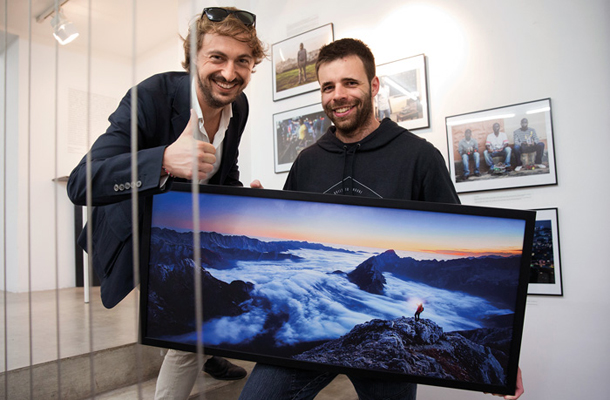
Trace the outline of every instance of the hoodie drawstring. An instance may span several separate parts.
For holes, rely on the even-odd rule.
[[[360,143],[358,143],[354,146],[348,147],[347,145],[343,145],[344,164],[342,185],[343,185],[342,195],[353,195],[353,167],[355,163],[355,159],[356,153],[360,147]],[[346,183],[349,177],[349,184]],[[350,158],[350,162],[348,164],[348,158]]]

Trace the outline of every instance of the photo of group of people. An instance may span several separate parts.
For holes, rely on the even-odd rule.
[[[483,148],[479,149],[479,141],[472,137],[472,128],[465,128],[464,136],[458,143],[459,158],[457,163],[461,163],[462,171],[461,180],[470,178],[472,163],[474,167],[474,175],[480,177],[481,152],[488,174],[506,174],[512,171],[518,172],[522,170],[531,171],[538,169],[542,173],[548,173],[548,159],[543,160],[546,139],[542,140],[539,138],[535,128],[529,126],[529,118],[521,118],[520,127],[514,130],[510,141],[508,136],[501,128],[501,122],[494,122],[492,126],[492,132],[486,135]]]
[[[301,150],[316,142],[324,133],[332,123],[323,111],[321,104],[317,104],[289,111],[274,115],[274,126],[275,132],[274,139],[276,159],[275,162],[275,173],[284,172],[289,170],[293,162]]]
[[[447,127],[451,173],[458,192],[551,184],[556,183],[550,111],[550,99],[527,103],[447,118]]]

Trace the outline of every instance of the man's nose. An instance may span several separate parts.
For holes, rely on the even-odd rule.
[[[342,85],[336,85],[335,88],[333,95],[333,99],[335,100],[339,100],[344,99],[347,97],[347,92],[346,88]]]
[[[234,62],[232,61],[228,61],[222,71],[222,75],[227,82],[232,82],[236,77],[237,76]]]

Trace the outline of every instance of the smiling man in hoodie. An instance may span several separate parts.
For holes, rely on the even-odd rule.
[[[316,143],[302,151],[293,164],[284,186],[284,190],[448,203],[459,204],[459,199],[452,183],[442,155],[433,145],[386,118],[379,122],[374,116],[373,101],[379,90],[379,80],[376,76],[374,56],[367,45],[357,39],[341,39],[324,46],[320,51],[316,65],[316,70],[321,89],[322,104],[325,112],[334,124]],[[255,367],[240,396],[240,400],[311,400],[336,377],[335,373],[274,366],[259,363]],[[348,375],[360,399],[365,400],[383,399],[416,400],[416,385],[404,382],[370,379]],[[506,399],[516,399],[524,392],[519,371],[516,396],[505,396]],[[260,181],[251,185],[260,187]]]
[[[316,70],[321,89],[322,104],[325,112],[334,124],[314,145],[302,151],[294,162],[284,187],[289,190],[385,198],[455,203],[459,201],[441,154],[433,145],[408,131],[387,118],[380,123],[374,116],[373,101],[379,90],[379,79],[375,75],[375,63],[373,55],[365,44],[356,39],[342,39],[323,47],[316,62]]]

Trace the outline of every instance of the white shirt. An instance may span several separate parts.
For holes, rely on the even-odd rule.
[[[389,110],[390,108],[389,98],[390,90],[389,86],[381,86],[378,93],[377,97],[378,107],[381,110]]]
[[[493,132],[487,136],[486,145],[491,145],[492,151],[499,151],[503,149],[504,143],[508,143],[508,139],[506,134],[504,132],[500,131],[497,137],[496,136]]]
[[[213,166],[213,170],[209,173],[207,179],[200,180],[199,184],[206,184],[210,179],[218,170],[220,166],[222,157],[222,144],[232,116],[232,105],[228,104],[223,108],[218,129],[214,136],[213,143],[211,143],[216,149],[216,161]],[[202,111],[197,98],[195,78],[193,78],[191,87],[192,101],[193,107],[198,117],[198,131],[194,132],[194,139],[210,143],[209,136],[204,127],[204,121]]]

